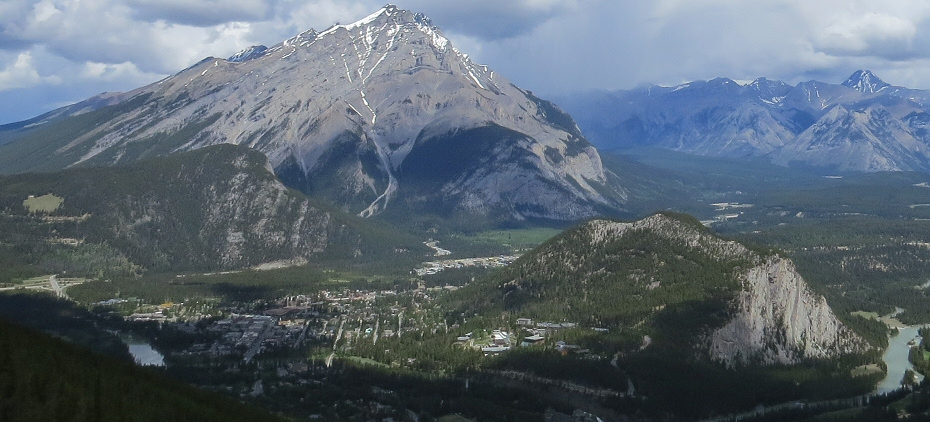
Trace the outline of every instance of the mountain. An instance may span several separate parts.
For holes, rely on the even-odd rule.
[[[460,53],[427,17],[388,5],[356,23],[333,26],[321,32],[309,30],[271,47],[253,46],[227,59],[208,58],[162,81],[113,97],[102,107],[59,111],[54,119],[41,119],[0,129],[0,139],[8,140],[0,149],[0,172],[9,173],[119,164],[225,143],[246,146],[266,154],[277,176],[289,186],[336,204],[343,210],[366,218],[392,208],[448,214],[480,215],[503,220],[534,218],[572,220],[623,207],[628,192],[612,183],[613,174],[604,170],[597,150],[588,143],[570,116],[553,104],[511,84],[506,78]]]
[[[863,109],[848,110],[841,105],[837,105],[810,127],[796,137],[793,141],[771,155],[773,162],[786,165],[793,162],[797,162],[824,167],[835,167],[841,170],[864,171],[882,171],[919,170],[928,171],[927,159],[930,155],[930,145],[916,134],[916,128],[893,116],[889,110],[879,105],[874,106],[870,105]]]
[[[50,244],[72,245],[51,258],[55,272],[81,270],[95,276],[90,265],[102,253],[94,244],[110,250],[108,267],[123,258],[145,270],[168,271],[235,269],[282,261],[289,264],[330,259],[363,261],[388,254],[393,259],[402,259],[424,249],[418,241],[385,229],[372,227],[369,222],[319,203],[294,190],[285,187],[272,173],[267,157],[256,151],[233,145],[216,145],[174,155],[153,158],[125,166],[74,169],[51,173],[0,176],[0,239],[23,248],[38,244],[29,259],[36,260],[46,255]],[[58,200],[60,204],[41,211],[25,209],[24,199],[46,196]]]
[[[706,81],[697,81],[673,87],[645,86],[613,92],[589,92],[559,98],[558,102],[577,118],[582,129],[599,148],[608,149],[653,146],[699,155],[721,157],[766,157],[776,164],[812,166],[841,171],[930,171],[930,138],[926,129],[930,107],[930,92],[893,86],[883,81],[868,70],[858,70],[840,85],[810,80],[791,86],[783,82],[761,78],[745,85],[723,78]]]
[[[656,214],[635,222],[593,220],[569,230],[549,241],[491,278],[456,292],[464,310],[473,309],[476,300],[482,313],[500,312],[546,321],[572,321],[585,326],[604,327],[636,341],[619,347],[622,354],[634,354],[651,349],[671,351],[688,356],[697,355],[728,366],[751,364],[791,364],[814,358],[829,358],[863,352],[872,348],[861,337],[837,319],[823,297],[813,292],[789,260],[775,253],[754,251],[739,243],[722,239],[712,234],[693,218],[675,214]]]
[[[890,87],[890,84],[886,83],[873,74],[871,71],[865,70],[858,70],[851,75],[842,85],[846,87],[854,89],[860,92],[869,94],[878,92],[882,90]]]
[[[86,113],[121,102],[126,96],[121,93],[103,93],[80,102],[66,106],[27,120],[3,125],[0,125],[0,145],[12,142],[32,132],[34,128],[71,117]]]

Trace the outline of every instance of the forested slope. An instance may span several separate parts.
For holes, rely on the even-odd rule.
[[[0,320],[0,420],[7,422],[62,421],[129,421],[148,422],[197,421],[276,421],[280,419],[236,402],[232,399],[201,391],[168,378],[151,370],[137,367],[132,363],[96,354],[73,344]]]

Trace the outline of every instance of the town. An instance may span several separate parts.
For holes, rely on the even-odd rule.
[[[466,258],[460,259],[444,260],[424,262],[421,266],[412,271],[417,276],[432,275],[448,269],[458,269],[470,267],[489,268],[496,268],[508,266],[520,257],[519,255],[502,255],[494,257]]]

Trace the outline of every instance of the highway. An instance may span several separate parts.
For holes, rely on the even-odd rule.
[[[55,292],[56,296],[61,297],[66,297],[63,291],[63,289],[60,285],[57,280],[57,275],[53,275],[49,277],[49,282],[53,291]]]
[[[272,331],[273,323],[267,323],[264,328],[261,334],[257,338],[245,355],[243,360],[247,363],[258,353],[260,349],[262,344],[270,332]]]
[[[57,278],[57,275],[50,275],[47,279],[43,279],[43,277],[37,277],[26,281],[19,285],[15,285],[11,287],[6,287],[0,288],[0,291],[15,290],[20,289],[39,290],[46,291],[51,290],[59,297],[67,298],[67,296],[64,292],[64,287],[61,286]],[[83,281],[71,282],[73,284],[79,284]]]

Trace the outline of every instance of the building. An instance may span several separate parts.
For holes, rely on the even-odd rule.
[[[481,349],[485,356],[496,355],[510,350],[510,347],[504,346],[488,346],[490,347],[485,347]]]
[[[520,344],[523,346],[529,346],[541,343],[545,340],[545,337],[537,334],[530,336],[524,338],[524,341]]]
[[[509,345],[510,341],[510,337],[509,333],[498,330],[493,330],[491,338],[493,344],[497,346],[502,346]]]

